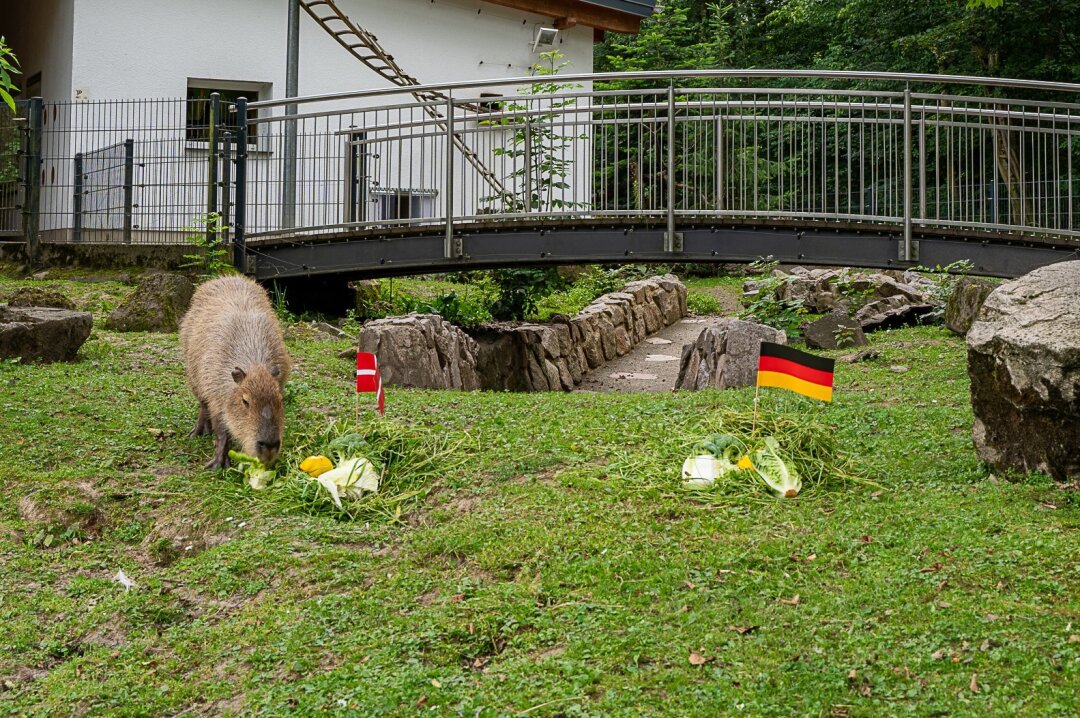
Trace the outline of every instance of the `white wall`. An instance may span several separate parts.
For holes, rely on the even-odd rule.
[[[270,83],[274,98],[284,97],[288,0],[48,0],[75,4],[73,98],[100,99],[185,96],[188,78]],[[424,83],[523,76],[536,58],[530,47],[536,26],[551,23],[546,17],[472,0],[339,0],[339,7],[359,24],[374,33],[405,71]],[[353,58],[301,10],[300,95],[308,95],[384,86],[385,82]],[[558,46],[573,64],[572,72],[589,72],[592,68],[592,28],[576,27],[560,33]]]
[[[256,82],[269,90],[271,100],[284,97],[288,0],[39,0],[33,4],[42,14],[28,16],[29,24],[39,23],[36,37],[46,46],[43,78],[68,76],[66,84],[45,85],[47,99],[76,101],[67,110],[73,128],[102,131],[52,135],[46,158],[47,171],[56,177],[42,195],[50,210],[42,225],[45,230],[71,227],[74,155],[78,152],[91,154],[133,137],[136,144],[135,232],[184,228],[205,204],[205,150],[184,140],[184,104],[156,104],[149,120],[141,116],[147,107],[96,104],[106,100],[186,97],[190,81],[202,85]],[[549,18],[472,0],[337,0],[342,10],[374,35],[404,70],[424,84],[526,76],[538,57],[531,47],[537,27],[550,24]],[[363,127],[372,116],[360,114],[322,123],[314,122],[301,129],[297,220],[300,225],[342,223],[346,141],[333,133],[355,121]],[[356,60],[301,10],[300,96],[391,86]],[[281,124],[265,128],[266,151],[253,153],[249,165],[250,191],[249,226],[254,230],[275,228],[281,219]],[[560,33],[556,46],[571,64],[563,72],[589,72],[592,68],[593,29],[576,27]],[[431,154],[405,159],[409,188],[441,191],[444,170],[429,166]],[[475,212],[487,190],[458,158],[461,174],[456,195],[462,214]],[[334,103],[335,108],[413,101],[408,94],[388,99]],[[120,214],[104,218],[87,217],[83,227],[114,227]],[[424,140],[429,152],[437,151],[439,140]],[[515,93],[511,85],[483,91]],[[440,215],[446,202],[441,196],[434,201]],[[455,93],[456,98],[480,95],[477,91]],[[46,39],[41,23],[51,26]],[[484,151],[490,161],[491,140]],[[65,7],[69,16],[55,17]],[[396,150],[415,149],[399,143]]]

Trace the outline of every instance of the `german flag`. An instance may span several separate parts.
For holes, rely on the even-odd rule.
[[[756,386],[776,387],[787,389],[823,401],[832,401],[832,395],[834,364],[833,360],[798,351],[783,345],[766,342],[761,343]]]

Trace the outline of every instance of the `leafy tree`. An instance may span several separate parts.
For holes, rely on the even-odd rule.
[[[494,150],[494,155],[511,158],[517,168],[510,175],[520,188],[482,198],[486,204],[500,203],[502,212],[512,213],[530,211],[566,210],[584,207],[584,203],[565,198],[571,186],[567,180],[573,169],[572,152],[567,151],[574,142],[588,139],[586,134],[568,135],[556,130],[556,125],[577,102],[575,97],[556,97],[562,91],[581,88],[580,84],[556,82],[555,76],[572,63],[562,61],[564,54],[557,50],[541,53],[539,62],[532,66],[533,76],[552,77],[551,81],[533,83],[519,90],[525,95],[521,101],[508,102],[503,109],[508,112],[524,113],[524,117],[509,117],[485,124],[505,126],[514,130],[507,145]]]

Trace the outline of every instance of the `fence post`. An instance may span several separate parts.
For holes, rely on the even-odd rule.
[[[446,167],[445,206],[445,220],[446,228],[444,246],[444,256],[449,259],[456,257],[453,219],[454,189],[454,108],[452,96],[446,100],[446,155],[445,159]]]
[[[207,209],[207,241],[214,241],[213,216],[219,212],[218,195],[218,146],[219,140],[218,125],[220,121],[220,94],[215,92],[211,94],[209,104],[208,151]]]
[[[225,129],[222,133],[222,147],[220,165],[220,193],[221,210],[223,218],[221,243],[230,244],[231,222],[231,208],[230,193],[232,177],[231,167],[232,163],[232,149],[233,133]]]
[[[246,227],[246,176],[247,144],[247,99],[241,96],[236,102],[235,108],[237,120],[236,141],[236,153],[235,192],[233,232],[233,262],[236,269],[242,273],[246,271],[245,261],[246,255],[245,239]]]
[[[28,261],[31,267],[39,267],[40,241],[39,231],[40,225],[40,195],[43,133],[43,98],[35,97],[29,101],[24,172],[25,181],[24,234],[27,246]]]
[[[132,244],[133,206],[134,140],[129,138],[124,143],[124,182],[123,186],[124,206],[123,229],[123,240],[125,244]]]
[[[904,121],[903,136],[904,140],[903,191],[903,260],[909,262],[914,261],[917,257],[912,240],[912,180],[911,176],[912,168],[912,112],[910,86],[906,85],[903,96],[904,108]]]
[[[74,178],[73,201],[73,241],[77,242],[81,241],[83,218],[84,180],[84,172],[83,153],[76,153],[74,157]]]
[[[664,238],[664,252],[682,252],[681,235],[677,235],[675,231],[675,179],[676,175],[675,152],[675,92],[674,81],[670,81],[668,91],[667,146],[667,228]]]

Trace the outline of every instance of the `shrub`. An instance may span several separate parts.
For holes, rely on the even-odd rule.
[[[795,278],[787,275],[778,276],[773,273],[780,262],[767,258],[750,264],[753,270],[762,275],[758,282],[758,294],[739,316],[744,319],[753,319],[761,323],[785,331],[790,338],[797,334],[799,325],[805,320],[808,313],[801,299],[779,299],[783,285],[792,282]]]
[[[497,320],[522,320],[529,316],[535,316],[537,312],[537,302],[562,284],[562,280],[554,268],[525,268],[521,269],[499,269],[492,272],[491,277],[498,290],[497,298],[490,308],[491,313]]]
[[[597,266],[591,266],[566,289],[552,293],[538,300],[534,317],[540,321],[546,321],[556,314],[572,315],[578,313],[599,296],[617,289],[622,283],[617,269],[613,270]]]
[[[687,298],[687,307],[690,312],[697,315],[722,314],[723,308],[718,299],[710,294],[700,291],[689,291]]]

